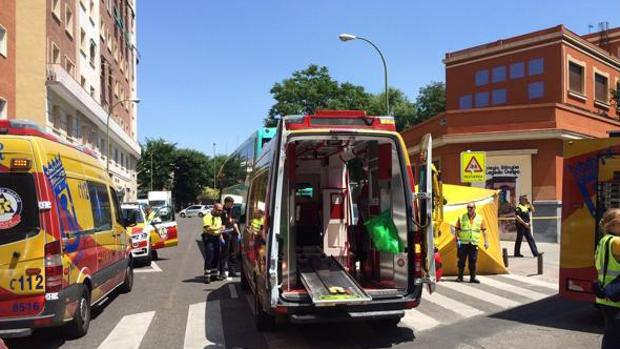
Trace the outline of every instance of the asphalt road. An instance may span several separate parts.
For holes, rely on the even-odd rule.
[[[457,284],[448,280],[439,284],[437,294],[424,296],[423,303],[418,309],[409,311],[397,329],[376,328],[368,322],[312,325],[297,326],[280,319],[276,332],[260,333],[254,328],[251,303],[237,280],[204,284],[202,278],[202,256],[198,246],[200,218],[179,219],[180,242],[178,247],[161,250],[159,260],[150,268],[136,269],[134,289],[131,293],[111,296],[102,306],[95,309],[89,332],[82,338],[70,341],[63,340],[57,328],[37,330],[31,337],[7,341],[8,348],[81,348],[119,349],[132,348],[384,348],[390,347],[407,348],[595,348],[600,346],[601,317],[591,305],[566,301],[557,297],[554,284],[537,281],[526,285],[521,279],[502,276],[486,277],[481,285]]]

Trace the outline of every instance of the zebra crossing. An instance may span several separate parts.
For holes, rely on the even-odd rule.
[[[439,283],[436,292],[431,295],[425,293],[419,307],[407,311],[398,326],[412,329],[416,334],[473,317],[487,315],[543,299],[557,293],[557,285],[542,280],[514,275],[480,276],[482,284],[456,283],[448,279]],[[228,292],[223,299],[215,299],[188,305],[186,323],[178,325],[185,327],[178,336],[183,336],[183,348],[189,349],[200,348],[226,348],[226,329],[222,320],[225,302],[242,302],[251,315],[253,305],[249,295],[241,291],[237,283],[229,283],[221,287]],[[145,312],[123,316],[118,323],[99,346],[98,349],[140,348],[142,340],[149,332],[154,331],[150,326],[156,316],[156,311]],[[287,342],[295,339],[295,335],[282,331],[263,335],[266,343],[282,343],[286,337]],[[245,331],[257,331],[252,328],[246,328]]]

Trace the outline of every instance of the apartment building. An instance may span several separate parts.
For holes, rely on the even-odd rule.
[[[619,87],[620,71],[620,28],[579,36],[562,25],[445,54],[447,111],[403,132],[411,156],[417,155],[420,139],[426,133],[431,133],[434,139],[433,160],[441,170],[445,183],[460,183],[460,153],[467,150],[487,152],[486,182],[473,185],[500,190],[500,222],[503,234],[515,231],[513,206],[518,195],[527,194],[537,207],[533,228],[539,240],[555,241],[559,238],[563,167],[562,150],[564,140],[607,137],[610,130],[620,130],[620,112],[612,97],[611,91]]]
[[[135,200],[137,196],[137,180],[136,167],[140,152],[137,135],[137,104],[131,101],[137,99],[136,67],[138,60],[135,30],[136,9],[134,0],[42,0],[38,1],[0,0],[0,71],[4,72],[0,83],[0,111],[4,110],[0,117],[34,121],[42,128],[72,143],[93,149],[103,163],[107,164],[117,190],[123,193],[125,200]]]

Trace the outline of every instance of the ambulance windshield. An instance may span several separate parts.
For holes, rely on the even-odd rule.
[[[0,173],[0,245],[17,241],[38,234],[40,229],[39,224],[39,213],[33,176],[27,173]]]

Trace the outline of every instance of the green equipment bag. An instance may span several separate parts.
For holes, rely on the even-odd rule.
[[[367,220],[364,224],[373,242],[375,249],[381,252],[386,253],[397,254],[405,251],[405,247],[399,237],[397,229],[391,217],[391,211],[387,210]]]

